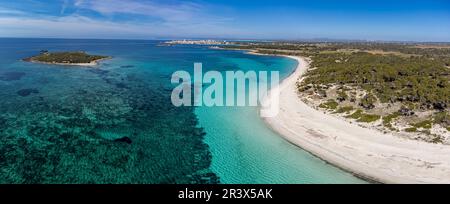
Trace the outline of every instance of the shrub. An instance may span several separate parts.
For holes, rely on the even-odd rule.
[[[360,118],[356,121],[361,122],[369,123],[374,122],[380,119],[382,117],[379,115],[363,114],[362,114]]]
[[[420,128],[427,129],[431,129],[432,127],[432,121],[430,120],[426,120],[421,122],[413,124],[412,125],[412,126],[418,129]]]
[[[360,106],[364,107],[366,109],[373,109],[375,107],[374,103],[378,100],[372,95],[374,94],[369,93],[365,95],[362,99],[360,103]]]
[[[417,128],[413,127],[409,128],[406,128],[405,131],[408,132],[417,132]]]
[[[346,94],[344,90],[341,90],[337,92],[338,95],[337,100],[341,102],[342,102],[348,99],[348,95]]]
[[[360,118],[363,112],[363,111],[359,109],[359,110],[356,111],[352,114],[348,116],[347,117],[347,118],[358,119]]]
[[[354,109],[352,106],[344,106],[346,107],[341,107],[334,113],[347,113],[347,114]]]
[[[400,112],[396,112],[394,113],[393,113],[389,115],[383,117],[383,125],[388,128],[392,130],[393,130],[392,125],[393,124],[391,124],[393,120],[401,116],[401,113]]]
[[[435,113],[433,117],[433,122],[436,124],[440,124],[444,126],[445,128],[445,126],[449,126],[450,124],[450,115],[446,112],[437,112],[439,113]]]
[[[323,103],[320,105],[318,106],[321,108],[327,109],[334,110],[337,108],[338,104],[337,102],[332,99],[328,100],[328,102],[324,103]]]

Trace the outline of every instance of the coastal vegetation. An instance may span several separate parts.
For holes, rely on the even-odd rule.
[[[40,55],[35,56],[25,59],[25,61],[34,62],[48,63],[55,64],[86,64],[95,63],[96,61],[109,58],[109,57],[105,56],[95,55],[90,55],[85,52],[80,51],[76,52],[55,52],[51,53],[47,51],[42,51]]]
[[[281,55],[293,55],[306,57],[311,60],[310,68],[297,85],[300,95],[304,101],[312,106],[360,123],[386,131],[406,133],[412,138],[437,143],[444,143],[450,136],[450,118],[449,114],[450,104],[450,45],[440,43],[419,44],[411,43],[384,43],[362,42],[333,43],[285,42],[269,42],[265,43],[247,42],[242,42],[237,45],[224,47],[231,49],[245,49],[264,54]]]
[[[339,104],[334,100],[332,99],[331,98],[328,102],[324,103],[322,103],[319,107],[321,108],[335,110]]]
[[[335,113],[345,113],[349,114],[350,112],[350,111],[354,110],[353,106],[342,106],[344,107],[340,107]]]

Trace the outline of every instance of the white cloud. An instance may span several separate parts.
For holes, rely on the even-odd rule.
[[[12,36],[17,35],[20,37],[36,36],[45,37],[56,37],[81,38],[98,37],[102,36],[106,38],[118,38],[121,36],[140,36],[156,34],[148,31],[144,32],[136,26],[98,21],[80,16],[71,16],[69,17],[37,19],[32,18],[0,17],[0,25],[3,29],[0,30],[0,36]]]
[[[64,14],[65,12],[65,11],[69,5],[69,0],[63,0],[63,5],[62,3],[60,14]]]
[[[0,14],[4,13],[7,15],[0,15],[0,36],[35,37],[54,37],[77,38],[141,38],[164,37],[217,37],[215,36],[232,37],[241,32],[226,25],[231,19],[209,14],[212,11],[210,6],[196,3],[176,1],[172,1],[163,3],[155,1],[123,0],[73,0],[69,1],[62,1],[60,13],[68,16],[47,15],[41,14],[34,14],[10,10],[0,9]],[[87,17],[86,10],[100,14],[107,17]],[[119,21],[114,17],[119,14],[126,14],[128,17]],[[70,7],[72,14],[67,14],[66,9]]]
[[[82,0],[77,0],[73,3],[76,8],[94,11],[106,16],[113,16],[119,14],[124,14],[142,16],[155,18],[165,22],[189,23],[193,24],[198,22],[203,23],[207,21],[213,23],[224,23],[232,19],[213,15],[215,9],[221,9],[219,8],[213,8],[212,6],[205,3],[197,3],[186,1],[159,1],[151,0],[147,1],[137,0],[92,0],[88,1]]]
[[[74,5],[77,6],[81,6],[84,2],[84,0],[75,0]]]
[[[144,23],[138,24],[122,23],[118,23],[106,21],[102,21],[76,15],[66,17],[48,17],[44,18],[22,17],[0,17],[0,36],[29,37],[53,37],[76,38],[139,38],[146,39],[154,37],[209,37],[217,36],[219,33],[225,36],[233,36],[238,31],[222,27],[206,24],[188,25],[182,25],[166,23]]]
[[[18,10],[5,8],[0,7],[0,15],[23,15],[26,13]]]

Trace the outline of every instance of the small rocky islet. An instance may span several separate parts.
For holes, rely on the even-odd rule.
[[[42,50],[39,55],[23,59],[23,60],[28,62],[43,63],[49,64],[66,65],[72,65],[89,66],[96,65],[97,61],[108,59],[112,58],[108,56],[94,55],[90,55],[83,51],[58,52],[50,52],[46,50]]]

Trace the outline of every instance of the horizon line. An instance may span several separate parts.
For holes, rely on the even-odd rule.
[[[418,43],[435,44],[439,43],[444,44],[450,44],[450,41],[421,41],[383,40],[374,40],[352,39],[346,39],[324,38],[319,37],[317,38],[291,39],[276,38],[270,39],[259,39],[237,38],[227,38],[213,37],[209,38],[205,37],[188,37],[184,38],[180,37],[173,38],[169,37],[153,38],[93,38],[61,37],[20,37],[0,36],[0,38],[7,39],[45,39],[68,40],[121,40],[152,41],[159,41],[182,40],[219,40],[235,42],[240,41],[253,41],[260,42],[264,41],[269,42],[293,42],[326,43],[394,43]]]

